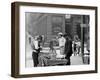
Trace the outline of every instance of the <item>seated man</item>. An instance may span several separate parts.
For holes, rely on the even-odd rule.
[[[52,59],[50,60],[54,59],[52,60],[56,59],[56,54],[57,56],[56,51],[53,46],[53,41],[50,41],[49,48],[49,52],[45,54],[41,54],[38,59],[39,63],[39,66],[47,66],[48,63],[47,62],[48,59]]]

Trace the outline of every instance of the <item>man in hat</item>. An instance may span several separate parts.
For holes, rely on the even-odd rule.
[[[60,54],[63,55],[64,53],[64,49],[66,40],[63,36],[63,33],[59,32],[61,33],[58,33],[58,41],[60,50]]]

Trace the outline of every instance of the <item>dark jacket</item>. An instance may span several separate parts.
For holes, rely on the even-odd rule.
[[[64,51],[65,55],[65,58],[68,59],[69,59],[72,54],[72,40],[68,38],[66,38],[65,49],[65,53]]]

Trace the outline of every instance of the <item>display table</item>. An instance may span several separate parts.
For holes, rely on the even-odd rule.
[[[63,64],[61,65],[66,65],[68,61],[67,59],[57,59],[53,60],[49,59],[47,62],[47,65],[50,66],[58,65]]]
[[[62,65],[66,65],[68,61],[69,60],[65,59],[65,55],[60,55],[60,50],[58,48],[54,48],[56,49],[56,53],[57,53],[56,59],[49,59],[47,60],[47,64],[45,65],[49,66],[60,65],[61,64]],[[39,56],[44,55],[48,55],[49,49],[50,48],[46,48],[42,50]]]

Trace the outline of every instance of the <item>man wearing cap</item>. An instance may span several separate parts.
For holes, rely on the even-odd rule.
[[[60,50],[60,54],[63,55],[64,53],[64,49],[66,40],[63,36],[63,33],[59,32],[61,33],[58,33],[58,41]]]

